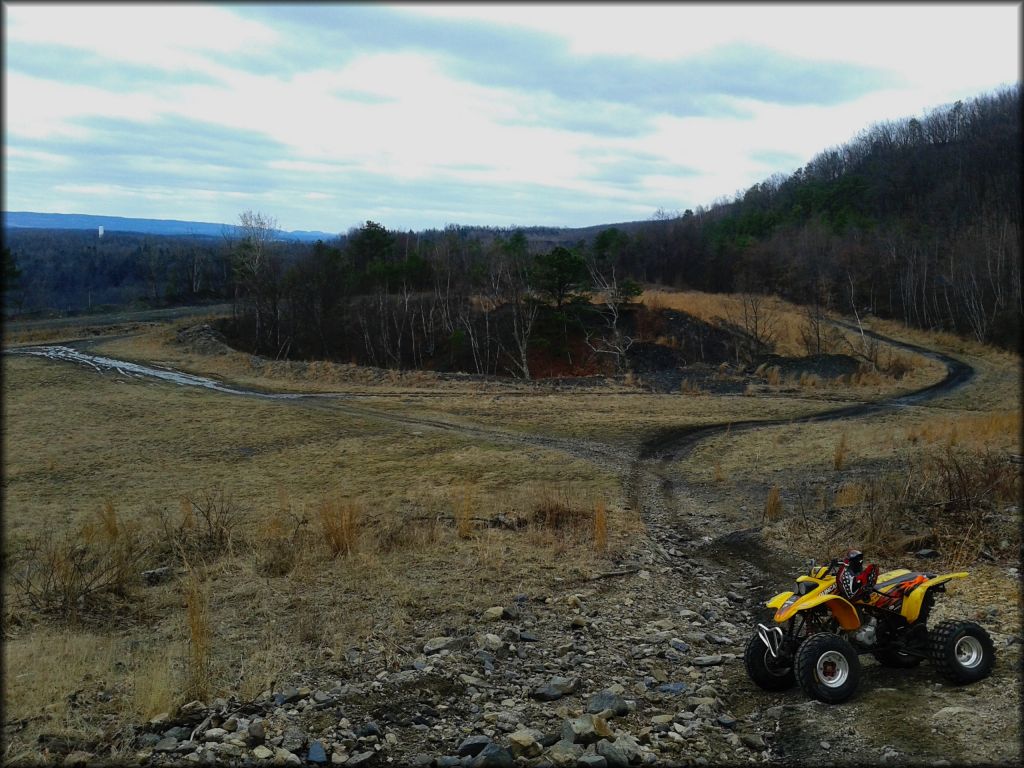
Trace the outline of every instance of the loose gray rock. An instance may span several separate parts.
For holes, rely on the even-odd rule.
[[[461,646],[465,641],[461,638],[446,636],[431,638],[423,645],[423,652],[426,656],[438,653],[443,650],[450,650]]]
[[[480,753],[491,741],[489,737],[479,734],[473,734],[464,739],[457,749],[457,756],[462,757],[469,756],[474,757]]]
[[[629,707],[625,700],[615,693],[609,690],[603,690],[591,697],[587,703],[586,712],[593,714],[598,714],[606,710],[611,710],[615,714],[620,716],[628,714]]]
[[[595,750],[598,755],[604,757],[609,768],[628,768],[629,764],[629,760],[626,753],[615,744],[607,740],[600,740],[595,746]]]
[[[250,747],[254,747],[263,744],[265,740],[265,729],[262,719],[251,722],[247,729],[247,735],[246,742]]]
[[[555,701],[574,691],[579,681],[574,678],[572,679],[556,676],[551,678],[548,682],[537,687],[530,695],[534,698],[543,701]]]
[[[764,750],[766,747],[763,737],[760,733],[740,733],[739,737],[742,744],[747,747],[754,750]]]
[[[314,740],[310,742],[307,757],[308,762],[320,764],[327,762],[327,756],[323,744],[318,740]]]
[[[514,768],[516,761],[512,754],[509,750],[497,743],[491,742],[485,746],[475,758],[472,763],[472,768]]]
[[[383,732],[379,725],[374,721],[370,720],[358,729],[356,736],[361,738],[371,736],[375,736],[379,738],[383,737]]]
[[[579,758],[584,752],[582,747],[569,741],[561,740],[551,746],[546,755],[546,756],[554,766],[574,766]]]
[[[693,665],[701,667],[716,666],[722,664],[724,658],[720,655],[711,655],[707,656],[701,656],[695,657],[692,661]]]
[[[577,764],[578,768],[607,768],[608,763],[605,757],[597,754],[585,754],[577,760]]]
[[[153,747],[154,752],[173,752],[177,747],[179,742],[178,739],[171,737],[166,737],[159,740]]]
[[[345,764],[350,768],[356,768],[367,764],[376,757],[376,753],[372,751],[360,752],[362,753],[353,754]]]
[[[642,752],[638,743],[634,737],[628,734],[623,734],[616,738],[613,744],[625,757],[628,763],[638,763],[642,758]]]
[[[533,729],[521,729],[508,736],[510,750],[515,757],[524,756],[522,757],[531,758],[539,756],[543,750],[542,746],[539,742],[543,738],[543,734]]]
[[[612,732],[607,722],[601,717],[587,712],[579,717],[565,720],[562,727],[561,734],[562,740],[586,745],[597,741],[603,738],[612,738]]]
[[[286,729],[280,747],[288,751],[294,753],[299,751],[305,746],[307,739],[306,734],[300,729],[294,726]]]

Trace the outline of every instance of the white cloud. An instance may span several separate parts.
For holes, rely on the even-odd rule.
[[[63,46],[89,51],[109,59],[171,70],[183,67],[205,68],[211,65],[199,52],[237,52],[253,46],[271,45],[277,36],[271,28],[224,9],[198,5],[114,5],[82,4],[17,4],[6,7],[7,25],[5,33],[9,41]]]
[[[67,155],[46,150],[47,139],[88,140],[82,118],[101,117],[144,123],[166,117],[264,135],[285,149],[265,167],[287,181],[288,192],[259,189],[220,192],[203,187],[203,175],[227,174],[241,148],[226,141],[222,159],[191,168],[168,161],[132,160],[141,177],[138,187],[92,184],[80,178],[66,178],[53,189],[72,209],[85,210],[98,199],[125,205],[148,199],[164,207],[144,215],[179,217],[186,207],[264,200],[295,209],[296,199],[333,208],[357,177],[380,197],[403,182],[434,187],[437,197],[421,207],[376,208],[407,219],[385,223],[395,226],[435,226],[448,188],[471,185],[495,190],[495,199],[509,200],[506,190],[532,189],[551,201],[528,200],[524,211],[550,210],[548,221],[531,221],[515,210],[498,211],[505,222],[582,225],[701,204],[746,187],[768,174],[756,155],[790,155],[805,159],[827,146],[844,141],[871,122],[904,116],[1017,79],[1019,6],[783,6],[777,5],[531,6],[401,6],[402,14],[478,20],[555,36],[581,61],[595,54],[662,60],[685,58],[731,42],[765,46],[809,61],[843,61],[892,71],[892,84],[836,106],[792,106],[751,99],[719,98],[748,116],[675,117],[647,112],[648,132],[629,136],[562,130],[560,118],[579,105],[527,89],[488,87],[454,77],[439,57],[424,50],[391,49],[365,50],[342,65],[294,71],[255,67],[261,53],[274,52],[284,33],[247,17],[245,6],[17,5],[7,7],[6,39],[55,53],[69,48],[89,52],[114,71],[124,63],[155,67],[173,75],[120,89],[49,80],[18,71],[18,61],[8,60],[4,78],[7,106],[8,199],[17,209],[20,190],[38,188],[27,180],[33,167],[54,171]],[[591,179],[604,158],[661,157],[667,171],[651,168],[619,187],[612,178]],[[590,103],[586,108],[598,116],[622,118],[624,106]],[[147,177],[183,176],[180,187],[156,187]],[[447,212],[446,220],[481,220],[478,209]],[[328,229],[334,222],[306,220],[287,223],[293,228]],[[375,211],[352,210],[332,213],[357,221]],[[245,53],[248,70],[227,55]],[[678,165],[699,173],[673,175]],[[139,155],[145,148],[126,146],[126,154]],[[194,82],[188,72],[213,76]],[[557,220],[572,211],[580,219]]]

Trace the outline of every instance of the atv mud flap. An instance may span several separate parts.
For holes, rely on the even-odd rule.
[[[760,639],[766,646],[769,652],[773,658],[779,658],[779,653],[783,639],[783,630],[779,627],[768,627],[759,623],[756,630]]]

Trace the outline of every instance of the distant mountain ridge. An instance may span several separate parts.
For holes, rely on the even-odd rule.
[[[235,225],[206,222],[137,218],[83,214],[64,214],[14,211],[4,213],[4,228],[20,228],[94,230],[103,225],[105,232],[128,232],[157,235],[198,236],[221,236],[225,234],[238,234],[239,228]],[[338,237],[338,233],[305,230],[287,231],[280,230],[278,234],[280,238],[303,241],[328,240]]]
[[[225,234],[238,235],[239,226],[220,223],[77,214],[26,212],[3,213],[5,228],[65,229],[72,230],[95,230],[102,225],[105,232],[126,232],[167,236],[219,237]],[[581,240],[590,240],[603,229],[614,227],[630,233],[650,223],[643,220],[580,227],[529,226],[504,228],[475,225],[455,225],[466,236],[489,238],[507,230],[522,230],[534,246],[549,248],[558,245],[571,245]],[[344,239],[346,234],[311,230],[282,231],[278,233],[281,239],[308,242],[319,240],[330,241],[340,237]]]

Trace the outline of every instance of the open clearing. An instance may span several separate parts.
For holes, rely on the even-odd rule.
[[[923,358],[904,379],[807,386],[791,381],[761,382],[743,394],[655,393],[622,379],[583,386],[374,371],[350,366],[265,362],[231,350],[205,354],[176,340],[193,318],[160,324],[141,321],[107,336],[60,326],[6,341],[36,344],[92,337],[78,346],[96,354],[169,367],[253,390],[342,395],[271,400],[180,386],[37,357],[4,354],[5,761],[50,762],[77,748],[103,759],[157,763],[164,758],[139,741],[149,719],[194,699],[243,702],[296,685],[335,694],[335,709],[263,707],[269,732],[295,725],[339,755],[379,750],[353,730],[372,719],[395,738],[378,740],[381,754],[404,765],[416,755],[451,755],[472,732],[503,738],[497,713],[515,711],[518,723],[553,733],[598,690],[619,684],[634,710],[612,722],[617,733],[635,735],[653,760],[875,762],[894,751],[901,762],[1008,762],[1019,759],[1019,580],[1019,509],[1005,503],[989,523],[1000,535],[979,552],[941,547],[938,562],[890,552],[882,564],[938,570],[965,562],[972,572],[937,608],[952,617],[980,618],[995,637],[999,656],[993,677],[968,688],[943,687],[931,666],[893,672],[866,660],[861,695],[840,708],[809,704],[798,691],[767,695],[747,681],[740,656],[762,599],[787,587],[802,556],[829,557],[859,542],[850,531],[828,536],[862,485],[947,449],[1004,456],[1020,453],[1019,358],[985,348],[877,322],[881,333],[955,356],[976,371],[970,383],[929,401],[842,421],[785,424],[733,433],[725,428],[678,452],[658,435],[748,420],[792,420],[856,403],[885,400],[939,382],[946,369]],[[25,603],[18,575],[46,536],[101,537],[105,529],[113,542],[133,535],[146,544],[132,572],[171,565],[172,578],[150,587],[138,579],[69,618]],[[675,680],[738,723],[725,728],[712,719],[672,739],[653,717],[688,710],[687,695],[657,690]],[[230,534],[206,548],[186,523],[209,491],[231,518]],[[527,692],[554,673],[580,678],[578,690],[555,703],[530,702]],[[421,650],[429,637],[464,637],[473,650],[426,656]],[[484,661],[474,650],[505,630],[532,634],[537,642],[515,639]],[[490,625],[480,617],[490,606],[519,606],[518,617]],[[349,549],[332,550],[330,520],[345,520]],[[762,519],[770,487],[780,487],[783,509],[775,519]],[[664,294],[657,301],[685,309],[685,296]],[[716,666],[693,665],[700,654],[721,654]],[[242,758],[216,746],[218,762]],[[657,621],[672,635],[654,641]],[[960,719],[952,736],[941,717]],[[665,644],[681,637],[689,652]]]

